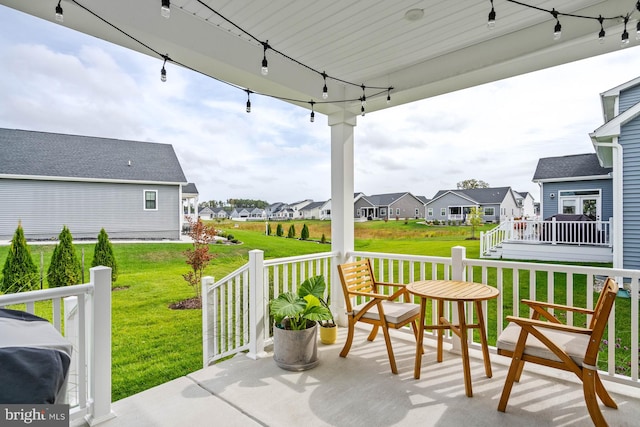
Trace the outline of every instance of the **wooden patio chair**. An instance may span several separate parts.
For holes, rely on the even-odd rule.
[[[369,258],[354,262],[340,265],[338,269],[346,302],[346,307],[348,319],[348,335],[340,356],[346,357],[352,344],[356,321],[374,325],[367,339],[372,342],[378,333],[378,329],[382,328],[392,372],[397,375],[397,369],[389,333],[389,328],[398,329],[410,323],[416,338],[418,332],[417,323],[420,313],[420,305],[409,302],[410,296],[404,284],[376,282]],[[363,297],[364,302],[353,307],[351,299],[356,297]],[[382,288],[388,288],[393,289],[389,295],[382,293]],[[402,296],[404,297],[404,302],[395,301]]]
[[[596,396],[608,407],[617,409],[617,405],[605,389],[599,377],[597,367],[597,359],[600,342],[616,297],[618,286],[614,279],[608,278],[593,310],[528,300],[521,300],[534,310],[531,319],[508,316],[510,323],[500,335],[497,342],[498,354],[512,357],[498,409],[504,413],[514,381],[518,383],[525,362],[530,362],[575,373],[581,379],[587,408],[593,422],[597,426],[606,426],[607,424],[600,410]],[[548,309],[576,312],[591,315],[591,320],[587,328],[563,325]],[[542,316],[546,321],[540,320]]]

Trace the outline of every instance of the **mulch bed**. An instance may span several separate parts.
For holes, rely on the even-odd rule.
[[[176,303],[170,304],[168,308],[176,310],[189,309],[201,309],[202,305],[201,304],[201,299],[198,297],[193,297]]]

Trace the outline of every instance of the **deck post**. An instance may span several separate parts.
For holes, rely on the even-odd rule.
[[[455,281],[462,281],[466,280],[464,261],[466,258],[466,248],[461,246],[454,246],[451,250],[451,279]],[[452,334],[452,352],[459,353],[461,352],[461,346],[460,339],[454,334]],[[458,309],[456,304],[452,304],[452,323],[456,324],[458,320]]]
[[[112,363],[111,336],[112,332],[111,321],[111,268],[103,266],[90,268],[90,282],[95,286],[91,298],[91,312],[93,316],[90,328],[90,355],[89,372],[91,405],[86,420],[90,426],[97,425],[116,416],[111,409],[111,367]]]
[[[261,250],[250,250],[249,255],[249,350],[246,357],[256,360],[264,355],[265,341],[265,325],[268,317],[265,319],[265,312],[266,302],[264,294],[264,252]]]
[[[213,276],[204,276],[201,281],[201,301],[202,323],[203,358],[203,367],[205,368],[208,366],[211,352],[210,351],[210,342],[209,338],[211,334],[211,329],[215,330],[213,324],[210,329],[209,321],[210,323],[209,308],[209,287],[214,284],[215,280]],[[216,319],[214,315],[212,319]],[[213,343],[215,346],[215,339]]]

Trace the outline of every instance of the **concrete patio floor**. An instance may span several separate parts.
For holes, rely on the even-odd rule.
[[[465,397],[460,355],[445,350],[445,360],[439,365],[435,359],[435,349],[427,338],[420,381],[413,378],[415,348],[409,334],[394,334],[393,339],[399,374],[394,376],[390,370],[381,333],[374,343],[366,342],[366,330],[358,330],[351,350],[347,358],[338,357],[347,332],[341,327],[337,344],[327,346],[319,343],[320,366],[306,372],[288,372],[277,367],[271,357],[254,361],[241,354],[231,359],[113,403],[114,418],[100,425],[105,427],[216,426],[336,426],[340,427],[413,426],[587,426],[592,424],[585,406],[581,386],[572,374],[542,369],[530,364],[526,366],[520,383],[514,386],[506,414],[496,410],[510,359],[492,353],[493,378],[486,378],[480,353],[471,349],[471,369],[473,381],[473,398]],[[617,410],[600,406],[610,426],[636,426],[640,417],[640,389],[609,382],[604,383],[618,405]]]

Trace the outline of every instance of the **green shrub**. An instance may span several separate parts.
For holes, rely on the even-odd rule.
[[[81,277],[81,267],[79,259],[76,256],[71,233],[65,225],[58,237],[59,242],[54,249],[47,275],[47,281],[50,287],[58,287],[79,284]]]
[[[111,267],[112,284],[117,280],[118,273],[116,261],[111,243],[105,230],[102,228],[98,236],[98,239],[94,249],[94,254],[91,267],[101,266]]]
[[[287,238],[295,238],[296,235],[295,228],[294,224],[291,224],[288,230]]]
[[[325,244],[326,242],[326,238],[324,233],[323,233],[320,240],[320,243]]]
[[[267,235],[270,235],[268,236],[272,235],[272,233],[271,224],[267,224]]]
[[[309,230],[306,224],[303,224],[303,227],[301,231],[301,239],[304,240],[308,240],[309,238]]]
[[[276,231],[276,235],[279,237],[281,237],[285,234],[284,233],[283,229],[282,224],[278,224],[277,227]]]
[[[0,282],[0,291],[4,293],[14,293],[36,289],[39,283],[38,276],[38,270],[31,256],[29,247],[28,247],[21,224],[19,223],[12,239],[9,251],[2,272],[2,279]]]

